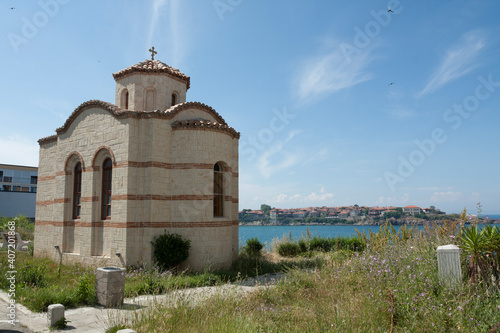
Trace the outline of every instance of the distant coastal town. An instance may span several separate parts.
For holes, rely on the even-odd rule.
[[[314,207],[283,209],[272,207],[266,204],[262,204],[260,210],[243,209],[239,214],[239,222],[241,226],[250,225],[348,225],[382,225],[388,222],[394,225],[420,225],[430,221],[435,221],[454,220],[459,218],[459,214],[447,214],[434,206],[423,208],[414,205],[410,205],[403,207],[389,206],[391,207],[370,207],[357,205],[336,207]],[[469,218],[475,217],[469,214]]]

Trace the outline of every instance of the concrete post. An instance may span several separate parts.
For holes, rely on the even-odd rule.
[[[448,286],[451,287],[461,284],[462,274],[460,259],[460,249],[455,245],[450,244],[450,245],[439,246],[437,249],[438,269],[439,276],[440,280]]]
[[[137,332],[131,329],[123,329],[116,332],[119,333],[135,333]]]
[[[47,317],[49,325],[50,326],[55,326],[56,323],[64,317],[65,307],[61,304],[53,304],[48,306]]]
[[[125,269],[117,267],[104,267],[102,268],[98,268],[96,274],[96,289],[97,303],[106,307],[118,307],[123,305],[125,281]]]

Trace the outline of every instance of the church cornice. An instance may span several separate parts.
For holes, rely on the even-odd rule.
[[[217,122],[227,126],[227,124],[220,114],[211,107],[203,103],[199,102],[184,102],[186,103],[181,103],[173,106],[165,111],[165,113],[170,119],[176,115],[180,112],[184,110],[191,109],[197,109],[205,111],[212,115],[216,120]]]
[[[42,138],[38,140],[39,145],[42,145],[54,142],[58,141],[57,140],[57,135],[53,135],[49,136]]]
[[[177,69],[170,66],[158,60],[146,60],[112,74],[115,80],[122,78],[135,73],[148,74],[166,74],[174,78],[178,79],[186,83],[187,91],[190,87],[190,77],[181,72]]]
[[[56,129],[56,132],[58,135],[63,134],[67,131],[69,127],[76,118],[84,111],[90,108],[95,108],[95,107],[103,109],[111,113],[113,116],[118,117],[120,114],[120,108],[113,104],[99,100],[91,100],[83,103],[76,108],[69,117],[66,121],[63,126]]]
[[[209,130],[213,130],[218,132],[222,132],[228,134],[233,138],[239,139],[241,134],[233,128],[227,125],[228,124],[223,124],[206,120],[194,119],[196,120],[187,120],[177,121],[173,122],[171,126],[174,130],[179,129],[192,129]]]
[[[57,135],[50,136],[39,140],[39,144],[44,144],[57,141],[57,136],[65,133],[80,114],[84,111],[91,108],[99,108],[108,111],[114,117],[120,119],[132,117],[138,119],[160,118],[161,119],[171,119],[184,110],[195,109],[205,111],[215,118],[215,122],[200,120],[190,120],[184,124],[177,124],[175,128],[201,128],[214,129],[228,133],[235,138],[239,138],[240,133],[235,131],[232,127],[228,126],[222,116],[209,106],[203,103],[197,102],[187,102],[176,105],[164,111],[157,110],[149,111],[144,111],[124,110],[113,104],[99,100],[91,100],[83,103],[75,109],[66,121],[63,126],[56,129]]]

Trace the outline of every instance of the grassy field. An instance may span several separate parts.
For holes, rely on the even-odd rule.
[[[285,280],[270,288],[257,288],[249,294],[228,297],[216,293],[210,300],[196,304],[180,301],[175,308],[158,305],[144,308],[132,318],[124,319],[117,318],[114,329],[126,326],[140,332],[412,332],[488,332],[500,322],[500,297],[498,280],[500,248],[500,233],[496,227],[481,232],[471,227],[465,230],[458,221],[428,227],[424,232],[413,229],[402,228],[397,232],[390,226],[382,227],[378,233],[363,234],[347,239],[328,239],[303,237],[300,241],[286,238],[274,241],[271,253],[262,252],[257,241],[242,248],[240,257],[229,272],[207,272],[200,274],[185,272],[175,273],[157,269],[127,268],[125,297],[147,294],[161,294],[169,291],[200,286],[215,286],[238,281],[247,276],[284,271],[287,275]],[[18,272],[16,290],[17,300],[34,311],[42,311],[50,304],[61,303],[68,307],[95,304],[95,269],[78,266],[61,266],[47,259],[32,258],[28,252],[16,252],[16,263]],[[452,290],[438,279],[436,248],[450,243],[459,245],[462,250],[463,283]],[[8,263],[6,252],[0,250],[0,271],[6,271]],[[0,276],[0,288],[5,290],[8,285],[5,276]]]
[[[462,285],[454,289],[447,288],[438,278],[436,249],[439,245],[462,242],[457,224],[450,223],[444,226],[435,226],[422,233],[408,229],[396,234],[389,226],[369,238],[366,250],[362,252],[336,251],[317,254],[324,263],[312,273],[301,269],[288,270],[288,278],[274,287],[259,289],[248,295],[229,298],[216,295],[208,301],[196,306],[182,303],[176,307],[166,307],[158,306],[146,309],[126,324],[139,332],[388,332],[488,332],[500,322],[500,300],[498,284],[484,280],[472,284],[467,273],[470,256],[464,255],[464,280]]]

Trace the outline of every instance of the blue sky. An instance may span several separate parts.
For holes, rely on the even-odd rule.
[[[465,207],[474,214],[476,202],[481,202],[485,213],[500,213],[500,42],[500,3],[496,1],[394,1],[218,0],[96,1],[52,0],[30,1],[2,0],[0,25],[2,76],[0,83],[0,113],[3,125],[0,134],[0,163],[38,165],[38,139],[53,134],[78,105],[90,99],[100,99],[114,103],[115,84],[111,74],[148,58],[148,50],[153,44],[158,52],[156,58],[180,70],[192,78],[187,100],[204,102],[215,109],[240,133],[240,208],[258,208],[263,203],[282,208],[360,204],[376,206],[413,204],[423,207],[433,205],[448,212],[459,212]]]

